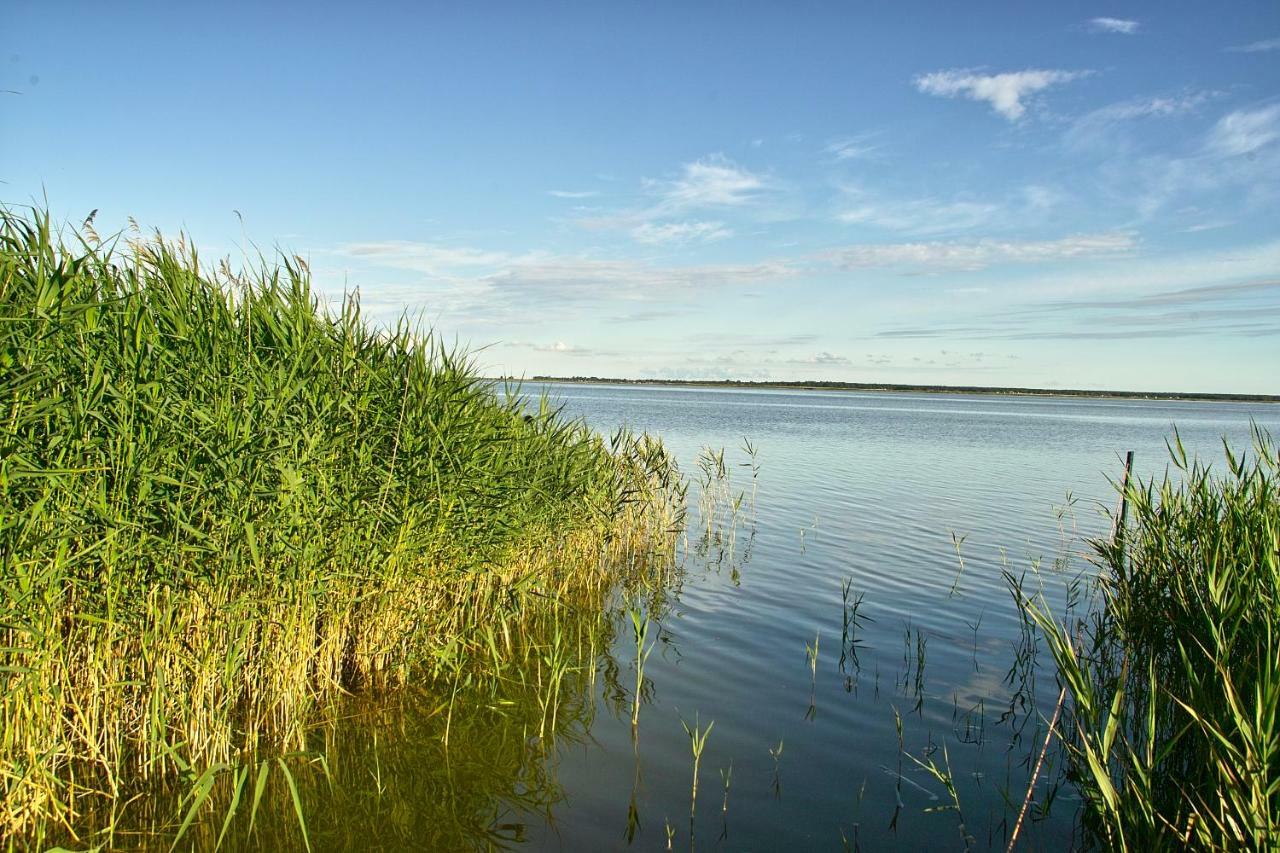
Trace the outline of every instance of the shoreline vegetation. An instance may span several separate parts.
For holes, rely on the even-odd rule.
[[[513,388],[495,389],[466,356],[404,322],[386,331],[366,322],[352,297],[333,313],[319,308],[306,264],[297,257],[235,273],[225,261],[206,269],[189,243],[131,233],[102,241],[90,226],[68,237],[53,230],[47,213],[0,210],[0,660],[0,849],[78,843],[115,847],[123,830],[133,844],[150,836],[191,843],[215,801],[228,808],[222,829],[252,821],[264,788],[288,789],[307,840],[294,772],[325,759],[307,751],[315,730],[335,701],[409,684],[451,684],[454,695],[501,676],[507,662],[535,656],[545,725],[555,730],[556,700],[570,656],[558,614],[601,610],[609,595],[664,585],[685,500],[677,469],[658,441],[622,433],[606,439]],[[179,813],[146,815],[164,786],[185,791]],[[534,636],[553,636],[551,646],[530,647]]]
[[[1255,426],[1253,447],[1242,451],[1224,447],[1226,465],[1222,474],[1188,455],[1176,433],[1170,441],[1171,467],[1160,479],[1136,479],[1119,487],[1123,498],[1111,539],[1092,541],[1097,573],[1091,580],[1096,604],[1083,614],[1059,621],[1042,598],[1026,598],[1013,586],[1019,606],[1040,631],[1053,658],[1065,701],[1063,723],[1057,732],[1066,757],[1066,777],[1084,798],[1079,820],[1089,845],[1108,850],[1274,850],[1280,847],[1280,452],[1269,434]]]
[[[483,377],[468,357],[404,322],[387,331],[372,326],[351,298],[335,313],[320,309],[300,258],[234,273],[225,261],[208,270],[185,240],[54,233],[47,214],[0,211],[0,680],[0,850],[66,846],[312,849],[312,841],[361,845],[357,814],[407,846],[430,839],[440,848],[511,841],[493,821],[491,798],[502,795],[547,813],[560,794],[545,765],[557,736],[587,738],[598,676],[613,714],[630,720],[639,788],[641,709],[653,692],[643,664],[662,634],[649,634],[682,577],[680,542],[737,582],[755,540],[757,458],[750,441],[737,465],[707,448],[687,481],[659,441],[622,432],[606,439],[510,384]],[[1058,779],[1082,795],[1076,819],[1084,846],[1111,849],[1271,849],[1280,843],[1280,460],[1271,436],[1255,427],[1255,446],[1212,473],[1171,439],[1172,468],[1162,480],[1126,480],[1112,538],[1094,541],[1085,607],[1060,614],[1006,573],[1027,637],[1051,652],[1062,696],[1050,722]],[[422,733],[411,754],[385,758],[450,806],[450,825],[406,823],[414,793],[385,786],[376,728],[363,729],[360,708]],[[531,380],[734,387],[1017,393],[1057,392],[811,383],[653,382],[535,377]],[[459,781],[450,766],[450,737],[482,740],[485,771]],[[842,649],[856,664],[862,595],[844,585]],[[947,786],[966,846],[970,843],[945,746],[941,761],[909,757]],[[635,638],[635,677],[608,654],[628,621]],[[693,713],[690,844],[701,753],[708,732]],[[1087,396],[1266,401],[1272,397],[1069,392]],[[913,694],[924,701],[924,636],[917,631]],[[805,651],[815,714],[819,634]],[[1046,736],[1021,809],[1027,813],[1051,739]],[[696,489],[696,530],[685,526],[690,484]],[[729,483],[735,468],[750,469],[749,492]],[[1033,676],[1034,653],[1009,671]],[[633,787],[627,837],[639,826]],[[1059,786],[1053,781],[1037,811],[1047,812]]]
[[[583,376],[564,377],[537,375],[523,380],[532,383],[589,384],[775,390],[795,390],[958,394],[1005,396],[1041,396],[1048,397],[1233,402],[1280,403],[1280,395],[1218,393],[1072,389],[1046,389],[1019,387],[929,385],[921,384],[863,383],[832,381],[763,381],[741,380],[651,379],[635,379]],[[499,377],[496,381],[520,381],[515,377]]]

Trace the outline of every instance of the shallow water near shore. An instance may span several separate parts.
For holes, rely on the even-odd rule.
[[[722,390],[564,384],[528,387],[606,434],[623,425],[661,436],[694,483],[682,575],[673,589],[644,603],[657,641],[645,666],[638,728],[631,721],[636,648],[631,621],[622,609],[557,623],[568,663],[550,722],[543,672],[512,673],[496,692],[411,691],[380,701],[355,702],[313,747],[325,755],[332,777],[303,791],[311,840],[316,849],[452,849],[468,845],[540,850],[672,849],[1004,849],[1059,691],[1049,670],[1036,668],[1008,583],[1012,575],[1061,610],[1074,596],[1088,537],[1106,534],[1124,450],[1134,450],[1136,474],[1163,473],[1174,424],[1189,452],[1219,461],[1222,437],[1247,448],[1251,423],[1280,432],[1280,409],[1266,405],[921,394]],[[1041,777],[1019,849],[1070,848],[1076,799],[1050,766]],[[725,448],[719,523],[709,532],[699,515],[699,453],[707,447]],[[282,786],[271,814],[281,843],[298,837]],[[694,760],[687,728],[708,733],[700,759],[697,800],[691,804]],[[953,780],[953,796],[929,764]]]
[[[1188,450],[1218,461],[1224,436],[1237,448],[1248,447],[1251,421],[1276,432],[1280,410],[1265,405],[933,394],[794,392],[552,385],[547,393],[602,431],[624,424],[659,434],[689,471],[700,446],[725,447],[739,464],[744,436],[758,448],[757,506],[751,551],[736,583],[729,573],[691,566],[674,610],[663,623],[673,648],[645,668],[655,687],[639,728],[640,812],[646,849],[666,844],[664,821],[676,829],[674,847],[689,846],[690,749],[679,719],[716,720],[704,753],[695,832],[698,845],[740,849],[840,849],[843,840],[870,849],[963,848],[958,816],[942,783],[910,758],[901,759],[894,711],[902,718],[902,751],[940,767],[949,760],[967,832],[976,848],[1004,847],[1057,694],[1050,672],[1025,683],[1018,669],[1021,622],[1002,571],[1010,571],[1063,607],[1075,576],[1086,570],[1084,538],[1105,534],[1124,451],[1135,450],[1135,472],[1145,477],[1165,471],[1174,425]],[[557,774],[566,797],[553,826],[534,834],[539,847],[571,849],[618,846],[634,765],[627,722],[600,718],[592,729],[592,744],[565,749]],[[1064,789],[1050,808],[1022,829],[1022,845],[1056,850],[1070,844],[1074,798]],[[840,663],[843,628],[842,580],[862,598],[857,667]],[[809,669],[805,647],[819,637],[816,680]],[[749,468],[732,468],[736,488],[751,488]],[[719,770],[733,764],[726,810]],[[1014,698],[1023,685],[1034,694],[1034,704]],[[769,752],[784,744],[778,766]]]

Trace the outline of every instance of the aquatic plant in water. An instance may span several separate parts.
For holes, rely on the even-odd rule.
[[[1088,842],[1110,849],[1275,849],[1280,843],[1280,455],[1270,436],[1255,426],[1252,451],[1238,454],[1224,444],[1225,469],[1220,475],[1187,454],[1176,434],[1169,446],[1173,470],[1158,480],[1124,482],[1113,536],[1093,543],[1101,569],[1095,585],[1100,604],[1089,615],[1069,622],[1056,621],[1043,600],[1022,596],[1022,604],[1047,641],[1067,696],[1062,728],[1071,777],[1086,798],[1082,818]]]
[[[142,811],[153,788],[178,783],[192,792],[173,823],[199,812],[220,784],[255,805],[264,785],[293,786],[300,767],[313,762],[308,733],[333,701],[368,688],[401,686],[412,677],[448,684],[455,700],[516,652],[522,629],[544,601],[599,602],[607,589],[661,577],[684,510],[679,474],[659,442],[621,433],[607,440],[550,408],[484,380],[469,357],[405,320],[385,329],[366,321],[354,297],[327,311],[312,290],[307,263],[293,256],[236,273],[226,261],[208,269],[190,243],[126,234],[102,242],[93,231],[59,236],[44,212],[0,213],[0,733],[0,835],[29,845],[76,838],[109,840],[124,811]],[[542,734],[557,730],[559,688],[573,671],[563,638],[541,649]]]

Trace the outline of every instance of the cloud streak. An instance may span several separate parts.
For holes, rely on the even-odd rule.
[[[832,141],[823,148],[823,152],[829,155],[837,162],[866,159],[876,156],[882,146],[871,143],[875,135],[869,133]]]
[[[513,256],[506,252],[405,241],[390,241],[349,243],[340,245],[338,249],[339,254],[370,261],[381,265],[427,273],[441,273],[446,270],[462,267],[482,267],[509,262]]]
[[[1130,298],[1102,300],[1067,300],[1050,302],[1039,307],[1043,310],[1072,310],[1084,308],[1141,308],[1191,305],[1228,300],[1244,297],[1255,297],[1280,296],[1280,279],[1267,279],[1259,281],[1230,283],[1175,289]]]
[[[585,191],[579,191],[557,190],[548,190],[548,195],[558,198],[565,199],[584,199],[594,197],[598,195],[598,191],[591,190]]]
[[[999,213],[1000,207],[994,203],[964,200],[946,201],[930,198],[905,201],[882,201],[866,198],[860,193],[853,192],[855,200],[860,202],[836,214],[836,219],[844,224],[870,225],[888,230],[922,234],[936,234],[944,232],[968,230],[987,224]]]
[[[1245,53],[1254,53],[1280,50],[1280,38],[1271,38],[1250,43],[1245,45],[1233,46],[1226,49],[1230,52]]]
[[[685,221],[664,223],[644,222],[631,229],[630,234],[636,242],[649,245],[670,244],[684,244],[695,241],[706,242],[722,239],[732,236],[733,232],[720,221]]]
[[[882,330],[873,336],[880,339],[1079,340],[1171,339],[1229,335],[1253,338],[1280,336],[1280,279],[1267,279],[1171,289],[1133,296],[1102,299],[1060,299],[1027,306],[1017,311],[1003,310],[999,315],[975,317],[972,324],[942,324]]]
[[[883,267],[925,268],[976,271],[1001,263],[1023,264],[1046,263],[1089,258],[1113,258],[1130,254],[1138,247],[1131,233],[1114,232],[1088,235],[1077,235],[1057,240],[1043,241],[1007,241],[986,239],[968,242],[925,242],[850,246],[830,252],[827,256],[839,269],[850,270]]]
[[[1132,35],[1137,33],[1140,27],[1140,21],[1110,17],[1094,17],[1088,23],[1090,29],[1095,32],[1114,34]]]
[[[1230,157],[1250,154],[1263,148],[1280,138],[1280,104],[1273,104],[1259,109],[1234,111],[1221,118],[1210,133],[1207,144],[1209,150],[1222,156]]]

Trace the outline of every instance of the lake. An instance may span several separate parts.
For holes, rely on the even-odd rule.
[[[429,701],[393,699],[384,724],[371,725],[367,716],[330,735],[330,765],[347,749],[364,768],[343,783],[366,791],[340,798],[339,818],[313,820],[315,835],[332,846],[377,845],[492,843],[530,850],[681,849],[964,849],[1004,849],[1058,694],[1046,652],[1036,662],[1008,586],[1012,575],[1060,611],[1077,595],[1087,537],[1105,535],[1125,450],[1136,452],[1135,471],[1144,477],[1164,472],[1175,424],[1187,449],[1221,464],[1221,439],[1248,446],[1251,421],[1280,433],[1280,407],[1256,404],[940,394],[822,392],[553,384],[544,389],[555,403],[606,434],[623,425],[660,436],[695,481],[701,448],[723,449],[731,496],[743,495],[736,514],[722,502],[720,529],[704,542],[695,486],[681,579],[663,605],[652,608],[656,646],[645,667],[639,726],[633,743],[630,712],[636,650],[631,623],[622,612],[568,680],[560,718],[550,732],[539,732],[520,699],[452,712],[450,747],[442,749],[440,708]],[[1075,799],[1050,766],[1042,775],[1019,849],[1062,849],[1071,845]],[[687,728],[705,733],[695,817],[690,821],[693,757]],[[954,798],[928,764],[955,783]],[[374,775],[385,795],[368,795]]]

